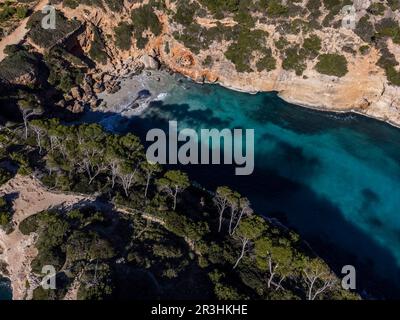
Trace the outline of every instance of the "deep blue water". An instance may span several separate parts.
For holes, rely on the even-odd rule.
[[[202,128],[232,128],[255,129],[255,172],[249,176],[235,176],[233,167],[229,165],[203,165],[179,166],[189,173],[190,177],[208,188],[213,189],[220,185],[229,185],[250,199],[257,213],[278,218],[285,224],[298,231],[331,266],[340,272],[342,265],[354,265],[358,272],[357,284],[360,293],[364,288],[378,296],[400,297],[400,130],[380,122],[352,114],[336,114],[314,111],[286,103],[273,93],[262,93],[253,95],[232,91],[216,85],[200,85],[186,81],[181,85],[175,86],[163,102],[155,102],[140,116],[128,121],[113,117],[115,129],[132,131],[143,136],[150,128],[167,128],[167,120],[177,120],[180,128],[190,128],[198,130]]]
[[[7,278],[5,278],[0,275],[0,301],[5,300],[11,300],[12,298],[12,294],[11,283],[9,279]]]

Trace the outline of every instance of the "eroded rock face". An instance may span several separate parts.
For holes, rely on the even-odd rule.
[[[92,83],[85,81],[81,88],[88,103],[99,93],[104,91],[111,94],[118,91],[120,87],[115,77],[123,78],[140,72],[144,69],[159,69],[161,65],[172,71],[180,73],[198,82],[217,82],[224,86],[237,90],[250,92],[265,91],[277,91],[282,98],[293,103],[315,108],[333,111],[354,111],[399,125],[400,121],[398,111],[400,107],[398,99],[399,88],[388,83],[384,70],[376,66],[381,54],[374,48],[370,48],[367,54],[363,55],[353,50],[342,50],[352,45],[356,48],[362,45],[363,41],[351,30],[338,27],[314,31],[321,39],[321,53],[339,52],[346,57],[348,64],[348,73],[341,78],[319,74],[315,69],[317,59],[307,61],[307,66],[302,76],[297,76],[294,72],[283,69],[281,57],[275,53],[276,69],[269,71],[237,72],[234,64],[224,56],[230,41],[216,42],[196,54],[174,38],[173,33],[177,30],[164,12],[156,12],[162,24],[162,34],[157,37],[151,36],[144,50],[140,50],[133,44],[129,50],[121,50],[117,48],[112,37],[105,37],[108,60],[106,65],[98,64]],[[96,26],[103,34],[114,34],[114,29],[132,10],[141,4],[135,3],[126,3],[126,7],[119,13],[111,13],[97,8],[80,6],[74,10],[60,6],[57,7],[69,18],[75,17],[79,20],[87,22],[87,26],[78,39],[82,49],[87,55],[93,37],[92,26]],[[256,26],[269,34],[268,43],[273,43],[279,36],[275,26],[267,21],[262,21]],[[217,25],[216,21],[208,17],[197,19],[197,23],[207,28]],[[389,39],[388,49],[397,56],[400,51],[400,46],[392,44]],[[356,3],[357,8],[365,11],[368,1],[361,0]],[[303,35],[288,35],[288,41],[302,41]],[[237,24],[230,17],[221,22],[228,27]],[[211,64],[203,63],[209,55],[213,59]],[[252,70],[256,70],[255,61],[251,61]],[[174,5],[167,1],[167,5],[174,11]],[[80,96],[76,94],[71,94],[72,98]]]

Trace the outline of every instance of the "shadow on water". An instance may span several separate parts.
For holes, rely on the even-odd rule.
[[[273,155],[266,159],[262,158],[263,166],[256,166],[253,176],[235,176],[233,165],[211,165],[171,166],[187,171],[191,178],[212,191],[221,185],[229,185],[250,199],[256,212],[277,218],[283,223],[297,231],[311,246],[340,275],[343,265],[355,265],[357,272],[357,291],[362,292],[371,292],[376,297],[400,298],[400,282],[399,269],[396,259],[390,251],[378,243],[368,234],[345,219],[342,210],[328,199],[314,192],[306,183],[320,165],[319,159],[306,154],[302,148],[280,142],[275,146]],[[190,110],[189,104],[171,105],[164,109],[162,102],[155,102],[142,116],[126,120],[122,115],[112,113],[92,112],[84,117],[84,122],[103,122],[109,119],[118,124],[113,130],[121,133],[130,131],[138,135],[146,145],[145,134],[150,128],[161,128],[167,131],[169,120],[181,121],[188,127],[202,127],[206,128],[231,127],[229,120],[221,120],[209,110]],[[257,114],[257,119],[266,122],[273,121],[277,125],[306,134],[314,134],[338,127],[332,124],[333,120],[328,117],[321,123],[305,129],[296,122],[295,116],[291,114],[284,117],[270,115],[271,110]],[[362,189],[363,207],[366,211],[372,205],[383,200],[372,190]],[[364,129],[362,123],[370,120],[353,115],[348,121],[358,124],[362,130],[370,130],[371,125]],[[366,213],[365,218],[377,228],[382,227],[382,222]],[[308,115],[317,111],[302,109],[305,122]],[[384,130],[385,139],[394,139],[393,133]],[[388,147],[386,154],[395,158],[396,154]],[[296,172],[296,180],[289,178]],[[398,241],[400,247],[400,238],[397,234]],[[299,174],[302,179],[299,183]]]

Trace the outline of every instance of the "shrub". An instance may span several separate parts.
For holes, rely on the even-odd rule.
[[[400,72],[396,72],[395,66],[399,64],[398,63],[395,56],[391,53],[387,47],[385,47],[380,50],[381,56],[379,60],[378,61],[377,65],[381,67],[385,70],[388,81],[393,85],[400,86]]]
[[[204,59],[203,64],[204,66],[208,67],[212,67],[213,63],[213,60],[211,56],[209,55]]]
[[[230,45],[225,53],[226,58],[235,64],[236,70],[239,72],[251,72],[250,61],[253,51],[258,50],[262,50],[265,45],[265,38],[268,34],[264,31],[260,30],[255,30],[251,31],[245,28],[240,30],[237,40]]]
[[[12,173],[7,170],[3,168],[0,168],[0,185],[2,185],[6,183],[6,182],[12,178]]]
[[[108,7],[113,11],[120,12],[123,8],[123,0],[104,0]]]
[[[175,15],[174,16],[174,20],[179,23],[185,26],[188,26],[193,23],[194,18],[198,9],[200,9],[199,5],[195,2],[190,2],[187,0],[179,0],[177,4],[177,11]]]
[[[346,58],[342,55],[334,54],[324,54],[319,56],[319,60],[316,66],[316,70],[320,73],[333,76],[341,77],[345,75],[348,71],[347,66],[347,62]]]
[[[69,54],[65,50],[58,48],[51,50],[48,54],[44,56],[44,60],[50,72],[47,81],[53,86],[65,93],[70,92],[72,88],[78,85],[82,82],[83,78],[83,74],[82,70],[74,66],[67,60]]]
[[[370,48],[368,45],[362,45],[361,47],[360,45],[359,52],[363,55],[367,54],[369,52]]]
[[[312,35],[303,40],[304,41],[303,46],[309,56],[314,56],[318,55],[321,48],[321,39],[316,35]]]
[[[151,5],[145,5],[141,7],[132,11],[131,18],[136,32],[141,34],[144,31],[148,29],[156,36],[161,35],[162,28],[160,22]]]
[[[9,51],[7,52],[12,53],[0,62],[0,78],[4,79],[11,82],[15,79],[25,74],[37,74],[39,61],[34,54],[30,53],[24,49],[16,51],[16,47],[11,47],[14,49],[8,48],[13,51]]]
[[[126,50],[130,49],[132,43],[131,41],[133,30],[133,26],[130,24],[126,22],[121,22],[114,30],[115,34],[116,46],[122,50]]]
[[[304,52],[300,51],[298,47],[291,47],[285,50],[285,57],[283,60],[282,65],[283,69],[287,70],[291,70],[295,71],[296,75],[300,75],[303,73],[306,68],[305,57]]]
[[[379,3],[375,2],[377,3],[373,3],[368,7],[367,12],[374,15],[383,15],[385,11],[385,5],[383,3]]]
[[[386,75],[389,82],[390,83],[393,85],[398,86],[400,86],[400,72],[396,71],[396,70],[393,66],[389,66],[391,67],[386,68]]]
[[[374,27],[370,21],[369,22],[369,18],[367,15],[362,17],[359,21],[356,26],[355,33],[363,40],[370,43],[373,39],[375,33],[374,28]]]
[[[39,226],[39,223],[38,219],[39,215],[38,214],[29,217],[23,220],[19,225],[19,227],[18,227],[22,234],[27,235],[28,235],[33,232],[36,232]]]
[[[11,6],[7,3],[6,2],[0,12],[0,22],[4,22],[8,20],[13,17],[16,12],[16,9],[12,6]]]
[[[274,17],[287,15],[286,14],[288,13],[288,7],[285,6],[281,4],[282,3],[278,0],[271,0],[268,2],[267,9],[267,14]]]
[[[28,33],[28,35],[34,43],[42,47],[47,49],[55,45],[58,41],[62,39],[68,34],[79,28],[80,22],[76,20],[67,20],[63,14],[56,10],[56,17],[57,25],[56,29],[46,29],[42,28],[41,23],[42,20],[45,15],[41,12],[35,12],[30,18],[28,22],[27,26],[30,30]]]
[[[258,71],[260,72],[264,70],[267,71],[271,71],[275,69],[276,67],[276,60],[272,55],[271,50],[269,49],[263,58],[262,58],[257,62],[256,66]]]
[[[145,30],[149,30],[156,36],[160,35],[162,31],[162,27],[159,20],[152,7],[150,3],[139,8],[132,11],[131,17],[133,25],[136,40],[136,44],[139,49],[144,49],[148,42],[148,39],[143,37],[143,33]]]
[[[93,29],[94,33],[94,38],[91,44],[90,51],[89,49],[89,54],[90,58],[102,64],[106,64],[108,56],[107,55],[105,51],[105,48],[103,40],[101,37],[99,30],[96,27]]]
[[[398,0],[387,0],[387,2],[390,8],[394,11],[398,10],[399,8],[400,10],[400,1]]]
[[[19,19],[23,19],[27,17],[28,15],[28,10],[25,6],[21,6],[16,9],[16,14],[18,18]]]
[[[378,25],[376,25],[376,28],[378,37],[391,37],[394,43],[400,44],[400,27],[398,23],[394,20],[389,18],[384,18],[386,19],[382,19]]]

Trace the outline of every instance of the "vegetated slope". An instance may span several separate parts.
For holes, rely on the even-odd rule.
[[[64,126],[54,119],[32,121],[27,141],[22,129],[2,133],[2,157],[22,175],[34,173],[50,189],[97,196],[97,200],[72,207],[50,209],[27,218],[18,225],[19,230],[27,236],[33,232],[38,235],[35,247],[39,251],[31,265],[35,277],[42,277],[42,266],[53,265],[57,271],[57,290],[44,290],[39,286],[32,287],[34,299],[62,299],[71,290],[75,290],[78,299],[160,298],[275,299],[352,299],[357,297],[341,288],[340,281],[327,265],[308,248],[295,233],[253,213],[249,200],[227,187],[220,187],[214,195],[193,185],[185,173],[178,171],[166,171],[159,166],[147,163],[140,140],[132,134],[117,135],[104,132],[99,125]],[[13,215],[2,227],[13,226]]]

